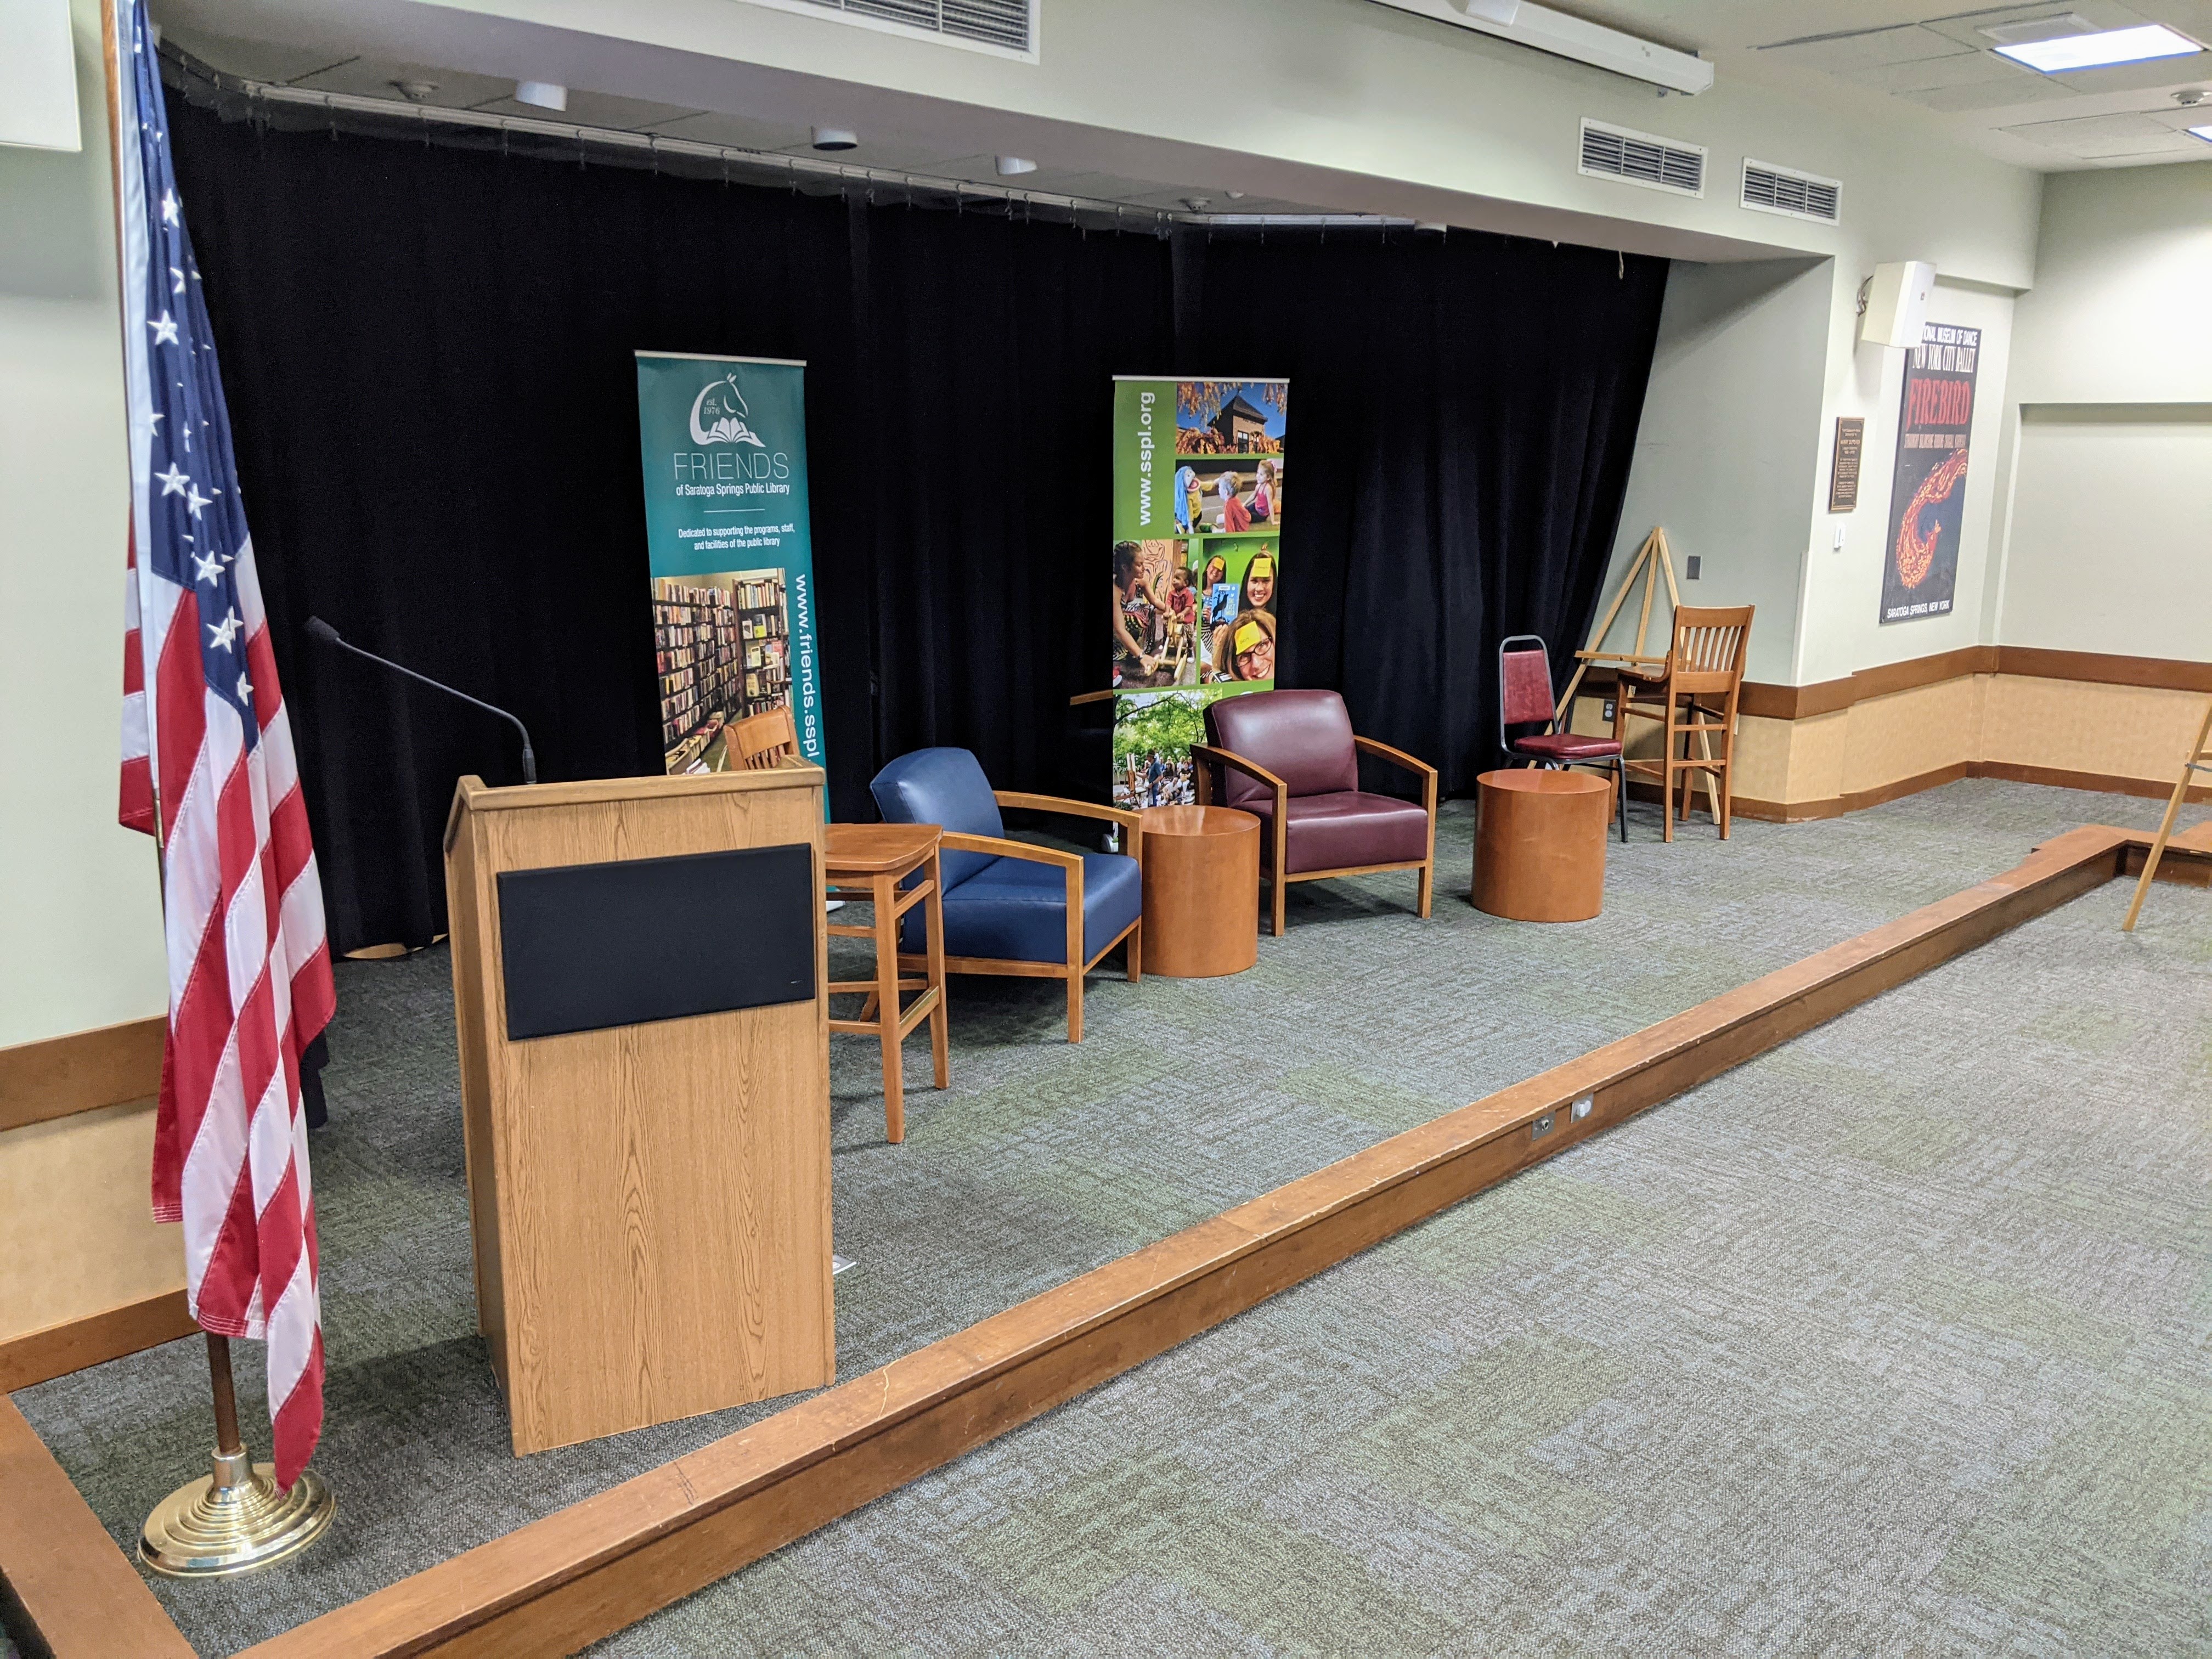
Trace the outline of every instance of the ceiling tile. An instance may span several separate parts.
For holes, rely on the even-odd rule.
[[[631,131],[659,126],[695,112],[679,106],[573,88],[569,90],[566,110],[555,111],[519,102],[512,97],[514,83],[502,82],[507,95],[495,96],[473,106],[486,112],[576,125]]]
[[[2028,84],[2036,78],[2033,71],[2025,70],[1991,52],[1966,52],[1936,58],[1844,71],[1840,78],[1893,94],[1928,92],[1949,88],[1996,83]]]
[[[396,84],[402,82],[433,86],[435,89],[426,96],[407,101],[447,108],[471,107],[512,93],[513,82],[502,79],[363,58],[297,77],[290,83],[301,88],[359,96],[388,99],[401,98]]]
[[[652,131],[662,136],[743,149],[778,150],[805,146],[808,136],[805,130],[719,111],[685,115],[654,126]]]
[[[1928,22],[1926,28],[1971,47],[1987,48],[1995,44],[1991,37],[1982,31],[2010,24],[2075,15],[2089,25],[2091,32],[2130,27],[2150,20],[2115,0],[2054,0],[2050,3],[2021,5],[2009,9],[1967,9],[1965,14]]]
[[[2185,85],[2203,84],[2212,75],[2212,52],[2201,52],[2099,70],[2077,71],[2054,77],[2077,93],[2092,95],[2162,89]]]
[[[2143,114],[2115,114],[2016,125],[2002,129],[2014,137],[2088,159],[2179,153],[2200,145],[2201,142],[2153,117]]]
[[[169,26],[163,29],[163,39],[216,70],[247,79],[269,82],[283,82],[350,60],[348,55],[324,47],[301,46],[240,39],[186,27]]]
[[[2032,76],[2025,79],[1932,89],[1925,92],[1898,94],[1904,100],[1938,112],[1953,112],[2011,107],[2069,99],[2075,95],[2070,88],[2044,77]]]
[[[1834,73],[1958,55],[1974,49],[1916,24],[1800,43],[1770,46],[1760,49],[1763,58]]]

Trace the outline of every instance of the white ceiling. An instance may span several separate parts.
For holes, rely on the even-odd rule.
[[[726,112],[695,110],[572,88],[564,112],[553,112],[515,101],[514,82],[428,65],[331,53],[283,43],[231,37],[173,22],[165,26],[163,39],[217,71],[258,82],[447,108],[463,108],[585,127],[634,132],[779,155],[815,156],[809,127]],[[1236,194],[1205,179],[1180,182],[1133,179],[1093,171],[1039,170],[1007,178],[997,174],[995,156],[861,134],[859,147],[820,158],[888,174],[985,184],[1018,191],[1113,204],[1142,212],[1200,212],[1219,215],[1315,215],[1332,211],[1294,202]]]
[[[2186,133],[2187,125],[2212,123],[2212,52],[2124,67],[2047,76],[1997,56],[1986,30],[2022,21],[2075,17],[2097,30],[2155,21],[2212,46],[2212,0],[2057,0],[2053,3],[1930,9],[1926,0],[1549,0],[1561,8],[1702,54],[1715,61],[1718,79],[1747,81],[1881,117],[1906,104],[1928,113],[1948,137],[2005,161],[2045,172],[2212,159],[2212,146]],[[2175,102],[2173,93],[2203,89],[2208,100],[2192,110]]]

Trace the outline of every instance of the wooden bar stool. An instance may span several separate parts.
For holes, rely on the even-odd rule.
[[[895,1144],[903,1140],[902,1041],[926,1017],[930,1024],[935,1087],[949,1086],[939,853],[940,827],[933,824],[833,824],[827,826],[824,861],[825,885],[830,894],[871,902],[874,914],[870,925],[830,924],[831,935],[873,939],[877,971],[873,980],[830,981],[829,992],[864,994],[866,999],[859,1018],[828,1020],[831,1031],[878,1035],[882,1048],[887,1139]],[[918,977],[900,978],[898,936],[902,920],[917,904],[923,905],[927,973]],[[908,889],[898,884],[920,870],[924,878]],[[901,994],[915,990],[921,994],[902,1010]]]

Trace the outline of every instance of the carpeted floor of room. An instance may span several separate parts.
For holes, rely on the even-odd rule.
[[[2176,1653],[2212,1650],[2212,1287],[2204,1105],[2212,1066],[2212,896],[2166,886],[2132,939],[2116,932],[2125,887],[2114,884],[1301,1287],[603,1644],[616,1653]],[[838,1281],[841,1375],[849,1376],[1287,1179],[2014,865],[2037,840],[2080,822],[2146,823],[2155,802],[1966,781],[1829,823],[1698,828],[1662,848],[1650,811],[1613,856],[1606,916],[1571,928],[1516,927],[1464,903],[1471,819],[1457,807],[1443,824],[1437,918],[1412,922],[1402,876],[1293,890],[1291,932],[1233,980],[1093,981],[1085,1043],[1066,1048],[1049,986],[957,982],[953,1088],[909,1094],[908,1143],[884,1145],[872,1044],[833,1042],[837,1245],[861,1264]],[[763,1406],[516,1461],[473,1322],[446,961],[431,953],[342,969],[329,1128],[315,1143],[331,1371],[324,1468],[341,1496],[339,1529],[298,1564],[223,1584],[157,1588],[198,1647],[226,1653],[763,1415]],[[187,1342],[15,1395],[118,1540],[205,1455],[204,1372]]]

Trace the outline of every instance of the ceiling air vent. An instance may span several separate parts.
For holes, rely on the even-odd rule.
[[[1745,208],[1829,223],[1839,222],[1840,183],[1836,180],[1746,158],[1743,167],[1741,205]]]
[[[1708,152],[1705,148],[1608,125],[1585,118],[1581,125],[1580,173],[1697,197],[1704,195],[1704,170]]]
[[[829,10],[850,21],[896,33],[927,34],[950,44],[1000,51],[1034,58],[1036,0],[754,0],[779,9],[809,13]]]

